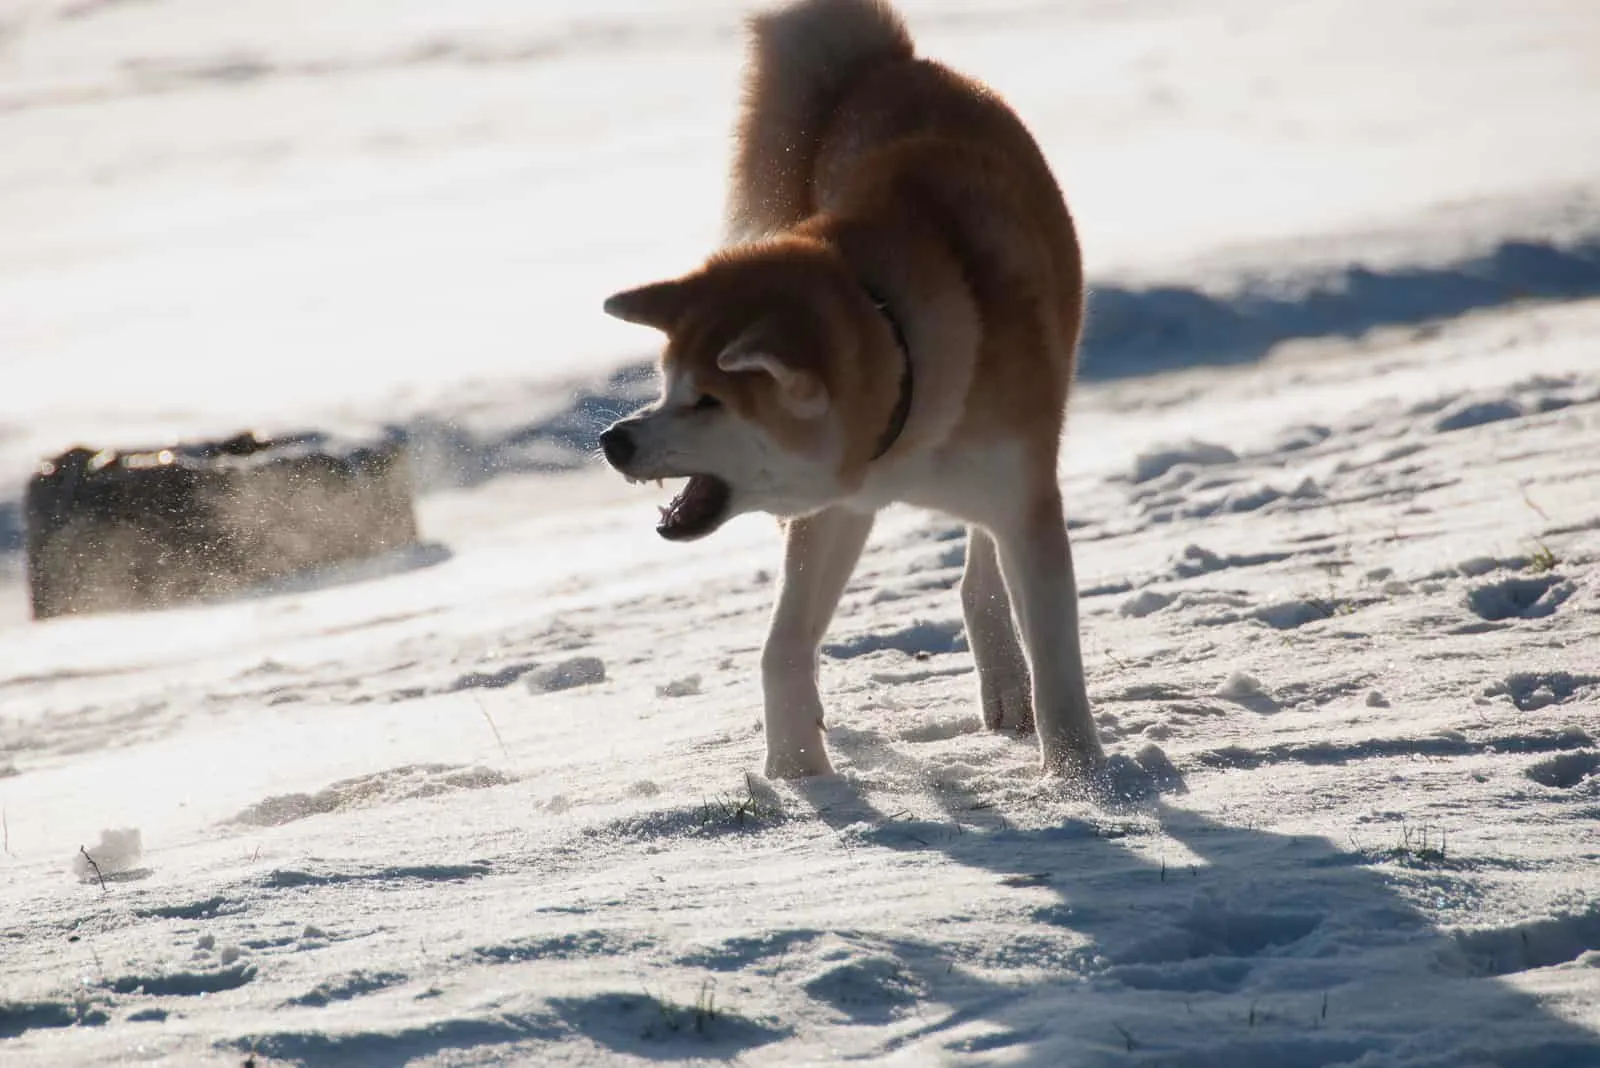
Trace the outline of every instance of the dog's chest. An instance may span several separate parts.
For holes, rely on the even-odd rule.
[[[915,456],[870,472],[859,491],[848,502],[850,507],[871,512],[896,502],[933,509],[968,521],[985,522],[1014,511],[1025,495],[1023,443],[1010,441],[988,444],[946,448]]]

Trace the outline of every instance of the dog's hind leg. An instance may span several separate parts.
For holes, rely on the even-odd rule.
[[[762,662],[767,752],[765,774],[770,778],[831,774],[832,769],[823,742],[823,711],[817,681],[818,647],[873,526],[874,515],[857,513],[836,507],[788,523],[783,572]]]
[[[1050,486],[1036,489],[1025,508],[994,529],[1004,581],[1015,603],[1033,684],[1033,704],[1045,773],[1085,773],[1098,767],[1105,760],[1087,697],[1080,643],[1077,594],[1070,547],[1060,494],[1052,479]]]
[[[1028,666],[1017,636],[1010,599],[1005,586],[993,538],[981,528],[972,525],[968,531],[966,562],[960,589],[969,643],[975,660],[984,723],[989,729],[1025,732],[1033,728],[1034,722]]]

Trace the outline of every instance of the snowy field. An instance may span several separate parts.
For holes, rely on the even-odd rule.
[[[629,488],[586,454],[597,425],[648,392],[649,338],[598,314],[609,291],[686,267],[714,241],[738,47],[738,4],[479,0],[0,0],[0,1064],[984,1064],[1190,1068],[1593,1068],[1600,1063],[1600,136],[1600,6],[1573,2],[907,2],[923,46],[999,86],[1037,130],[1080,218],[1095,297],[1061,478],[1075,529],[1090,694],[1109,747],[1159,772],[1123,804],[1094,803],[1034,774],[1034,743],[982,732],[957,594],[963,543],[949,521],[905,509],[885,513],[821,658],[836,777],[803,783],[762,781],[758,657],[779,543],[771,521],[746,517],[705,542],[669,546],[651,530],[664,491]],[[36,457],[74,443],[123,444],[246,427],[388,427],[416,443],[425,550],[260,595],[166,612],[29,623],[21,583],[20,488]]]

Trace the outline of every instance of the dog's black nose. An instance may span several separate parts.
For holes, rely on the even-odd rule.
[[[636,450],[636,444],[628,429],[619,424],[613,426],[602,433],[599,440],[606,460],[613,466],[620,469],[634,457]]]

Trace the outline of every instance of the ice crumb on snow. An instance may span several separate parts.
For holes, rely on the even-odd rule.
[[[700,695],[702,691],[702,677],[697,673],[656,686],[656,696],[664,698],[679,698]]]
[[[94,880],[102,876],[125,872],[132,869],[142,857],[142,836],[139,828],[123,828],[119,829],[103,829],[100,833],[100,840],[94,847],[79,851],[73,858],[73,872],[82,880]]]
[[[1548,683],[1541,683],[1522,694],[1520,701],[1513,695],[1513,703],[1523,710],[1536,710],[1557,703],[1559,699],[1552,688]]]
[[[1266,691],[1260,681],[1255,677],[1242,671],[1235,671],[1213,692],[1215,696],[1236,700],[1266,696]]]
[[[1336,608],[1325,603],[1299,599],[1265,606],[1252,613],[1255,618],[1277,630],[1295,629],[1309,623],[1330,618]]]
[[[1194,543],[1185,547],[1174,564],[1174,571],[1181,577],[1190,577],[1225,568],[1228,564],[1216,553]]]
[[[1373,689],[1366,694],[1365,703],[1367,707],[1380,708],[1386,708],[1390,707],[1390,702],[1380,691]]]
[[[1519,570],[1527,566],[1528,562],[1527,557],[1500,558],[1484,555],[1472,557],[1457,564],[1456,571],[1467,578],[1478,577],[1500,569]]]
[[[1186,792],[1186,786],[1180,772],[1163,750],[1153,743],[1144,745],[1134,755],[1135,762],[1149,774],[1159,790],[1166,792],[1177,790]]]
[[[923,719],[916,724],[903,729],[898,733],[901,739],[908,742],[925,743],[949,740],[976,732],[979,728],[979,721],[965,709],[960,709],[952,714]]]
[[[603,682],[606,678],[604,663],[600,659],[591,656],[573,658],[529,672],[524,677],[526,684],[530,690],[536,693],[555,692]]]
[[[1132,479],[1133,483],[1143,483],[1160,477],[1179,465],[1210,466],[1237,462],[1238,457],[1232,450],[1217,444],[1192,439],[1178,444],[1159,446],[1155,449],[1137,455]]]
[[[1173,596],[1152,590],[1145,590],[1122,603],[1119,608],[1119,614],[1128,618],[1143,618],[1168,606],[1173,600]]]

